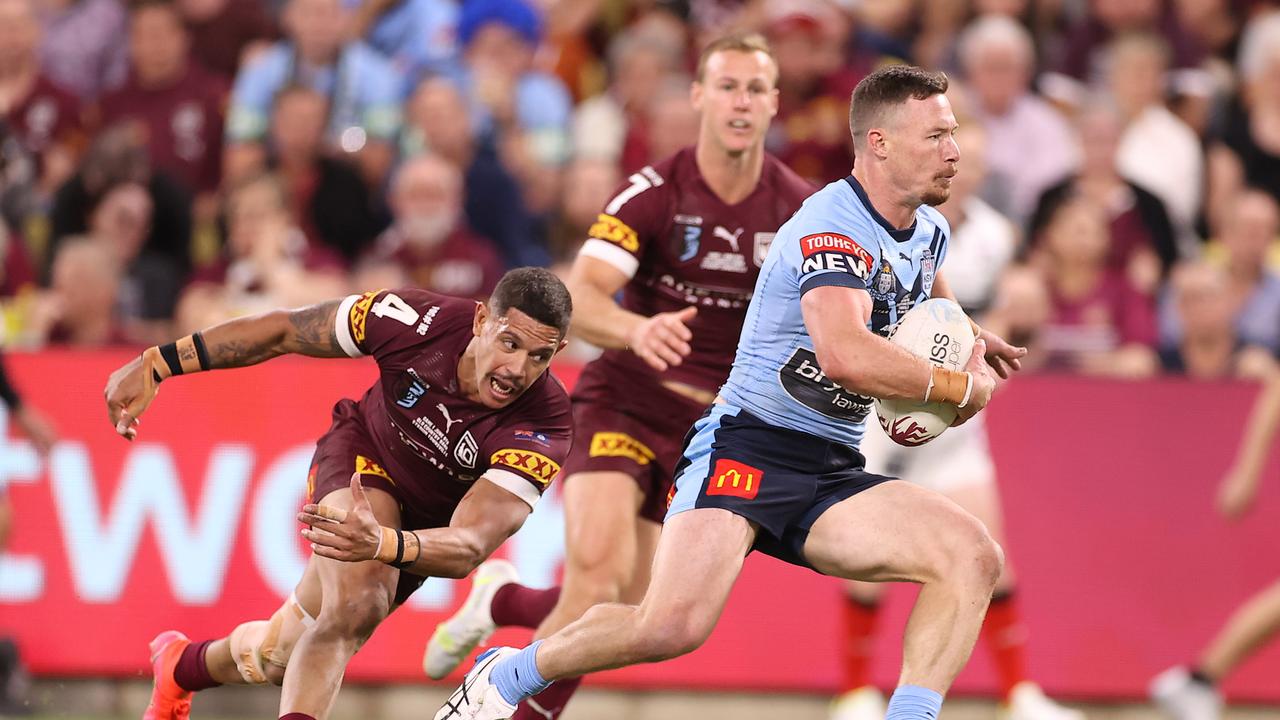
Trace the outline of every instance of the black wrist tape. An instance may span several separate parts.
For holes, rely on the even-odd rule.
[[[169,343],[157,347],[172,376],[182,375],[183,371],[176,346],[176,343]]]

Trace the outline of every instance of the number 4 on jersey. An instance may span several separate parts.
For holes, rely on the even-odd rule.
[[[394,293],[386,293],[382,299],[371,307],[371,311],[380,318],[389,318],[410,326],[419,320],[419,313],[407,304],[404,300]]]

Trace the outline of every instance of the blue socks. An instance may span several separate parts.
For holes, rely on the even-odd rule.
[[[885,720],[936,720],[942,704],[943,698],[939,693],[929,689],[912,685],[903,685],[896,689],[889,701]]]
[[[535,659],[536,651],[542,641],[537,640],[517,653],[497,661],[490,675],[490,681],[498,690],[503,699],[514,706],[523,700],[540,692],[550,686],[551,682],[545,680],[536,668]]]

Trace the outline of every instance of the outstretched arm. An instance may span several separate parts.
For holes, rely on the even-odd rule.
[[[1246,424],[1243,438],[1233,466],[1219,488],[1218,503],[1220,511],[1228,517],[1236,518],[1247,512],[1256,496],[1261,475],[1267,460],[1271,443],[1280,424],[1280,374],[1273,373],[1267,380],[1254,403]]]
[[[297,519],[308,525],[302,532],[317,555],[347,562],[378,560],[416,575],[452,578],[466,577],[520,527],[531,512],[530,506],[516,495],[483,478],[476,482],[455,510],[448,527],[416,530],[403,530],[381,526],[374,516],[357,475],[353,475],[351,487],[355,502],[351,511],[315,504],[305,504]]]
[[[138,418],[151,402],[161,382],[172,375],[206,370],[250,366],[280,355],[292,353],[315,357],[347,357],[336,337],[335,322],[341,299],[293,310],[279,310],[229,321],[163,346],[149,348],[139,357],[112,373],[104,391],[110,420],[118,433],[130,441],[137,435]]]
[[[574,305],[573,328],[586,342],[608,349],[628,348],[656,370],[661,371],[680,364],[690,352],[691,331],[685,325],[697,312],[696,305],[646,318],[623,308],[613,299],[630,278],[611,264],[592,256],[580,254],[574,264],[567,284],[571,292]]]

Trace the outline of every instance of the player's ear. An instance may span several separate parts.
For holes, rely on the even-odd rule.
[[[867,147],[881,160],[887,158],[887,137],[884,131],[878,128],[872,128],[867,133]]]
[[[473,334],[477,337],[481,335],[483,326],[489,316],[489,310],[486,303],[477,302],[475,315],[473,321]]]
[[[702,103],[704,92],[704,87],[700,81],[694,80],[690,86],[690,102],[694,109],[701,112],[702,108]]]

